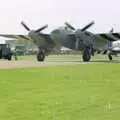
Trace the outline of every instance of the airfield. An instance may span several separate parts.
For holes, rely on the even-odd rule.
[[[46,57],[45,62],[40,62],[42,63],[37,62],[35,56],[22,56],[18,57],[18,61],[12,60],[13,61],[1,60],[0,63],[0,119],[3,120],[119,120],[120,118],[120,66],[120,62],[119,57],[117,58],[115,57],[113,62],[109,62],[106,56],[98,55],[92,58],[91,62],[85,63],[81,61],[81,55],[51,55]]]
[[[35,67],[42,67],[53,66],[68,65],[84,64],[98,64],[113,63],[120,63],[120,57],[114,57],[114,60],[113,61],[109,61],[106,55],[96,55],[93,57],[92,58],[90,62],[82,62],[82,56],[80,55],[52,55],[46,56],[45,61],[43,62],[39,62],[36,60],[36,56],[30,55],[32,56],[18,56],[18,60],[17,61],[13,59],[15,58],[13,56],[12,61],[2,60],[0,60],[0,68],[20,68]]]

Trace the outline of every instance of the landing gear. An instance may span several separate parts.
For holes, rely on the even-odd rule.
[[[88,47],[86,47],[83,52],[83,54],[82,58],[84,62],[89,62],[91,58],[90,48]]]
[[[109,60],[111,61],[112,59],[112,54],[110,52],[108,55]]]
[[[44,61],[45,57],[44,50],[40,49],[39,50],[37,54],[37,60],[40,62]]]

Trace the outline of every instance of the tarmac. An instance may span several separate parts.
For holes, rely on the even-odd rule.
[[[0,60],[0,69],[4,69],[7,68],[5,69],[14,68],[25,68],[42,67],[55,66],[70,65],[86,64],[97,64],[112,63],[120,63],[120,62],[119,60],[115,60],[111,62],[108,60],[103,60],[105,59],[101,60],[92,60],[89,62],[82,62],[78,57],[75,59],[71,58],[73,59],[68,58],[66,59],[61,58],[61,56],[56,56],[52,57],[54,56],[50,57],[52,56],[48,57],[47,60],[46,58],[44,62],[39,62],[35,59],[33,60],[29,59],[31,60],[20,60],[14,61],[16,60],[7,61],[9,60]]]
[[[61,61],[57,62],[53,62],[55,61],[51,62],[51,60],[49,63],[48,61],[40,62],[28,60],[13,61],[2,60],[0,62],[0,69],[7,68],[5,69],[10,68],[23,68],[38,67],[45,67],[52,66],[56,66],[60,65],[58,66],[65,65],[70,65],[81,64],[85,64],[87,63],[77,62],[68,62],[64,61],[66,62],[63,61],[59,62]]]

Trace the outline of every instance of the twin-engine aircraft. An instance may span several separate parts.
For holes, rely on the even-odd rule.
[[[85,62],[89,62],[91,58],[91,56],[93,56],[95,52],[99,53],[101,52],[108,55],[109,60],[112,60],[112,55],[116,55],[116,54],[120,53],[120,33],[114,33],[112,29],[109,33],[99,33],[95,34],[88,31],[87,31],[94,23],[94,21],[92,21],[84,27],[80,29],[75,29],[73,26],[66,22],[65,25],[65,27],[61,27],[57,29],[54,30],[49,34],[42,33],[42,29],[43,30],[49,26],[47,25],[46,25],[36,30],[32,30],[23,22],[21,22],[22,26],[28,31],[28,35],[20,35],[4,34],[0,34],[0,36],[9,38],[30,40],[38,46],[37,59],[39,61],[44,61],[46,53],[50,52],[54,47],[63,46],[74,50],[78,50],[82,51],[82,60]]]

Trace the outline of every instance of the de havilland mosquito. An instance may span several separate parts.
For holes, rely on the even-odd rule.
[[[109,60],[112,60],[112,55],[116,55],[116,54],[120,53],[120,33],[114,33],[112,29],[109,33],[99,33],[95,34],[88,31],[86,30],[89,28],[95,23],[93,21],[81,29],[75,29],[73,26],[66,22],[65,25],[65,27],[61,27],[57,29],[54,30],[49,34],[42,33],[42,29],[43,30],[49,26],[47,25],[46,25],[36,30],[32,30],[23,22],[21,22],[21,23],[28,32],[28,35],[20,35],[4,34],[0,34],[0,36],[5,37],[11,38],[18,39],[32,40],[38,47],[37,58],[38,61],[44,61],[46,53],[50,52],[53,48],[57,46],[58,47],[63,46],[74,50],[78,50],[82,51],[82,58],[84,62],[89,62],[91,58],[91,56],[93,56],[95,52],[100,53],[100,52],[108,55]]]

